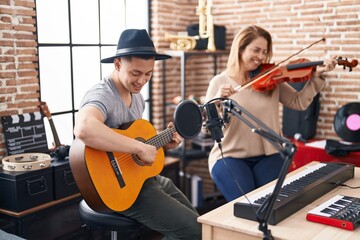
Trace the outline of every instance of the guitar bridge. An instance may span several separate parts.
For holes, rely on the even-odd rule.
[[[107,154],[109,158],[111,165],[116,175],[118,183],[119,183],[120,188],[122,188],[126,186],[125,181],[124,181],[120,167],[117,162],[117,161],[112,152],[107,152]]]

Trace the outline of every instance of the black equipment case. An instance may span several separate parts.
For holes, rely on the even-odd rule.
[[[34,207],[48,202],[53,201],[53,196],[54,192],[53,187],[53,171],[51,167],[46,168],[32,171],[27,171],[17,172],[7,171],[0,168],[0,187],[1,191],[0,196],[0,208],[5,209],[16,212],[20,212]]]
[[[56,200],[75,194],[79,192],[79,190],[74,179],[72,172],[70,168],[69,160],[56,160],[52,162],[53,174],[54,180],[53,178],[54,194],[54,200]]]
[[[25,213],[21,213],[18,215],[10,214],[0,211],[0,228],[8,233],[14,234],[23,238],[30,240],[44,240],[55,239],[59,240],[72,239],[84,239],[84,231],[82,228],[83,224],[79,212],[79,202],[83,199],[79,197],[70,197],[65,201],[61,200],[56,204],[50,204],[45,207],[40,207],[35,211],[31,210]]]
[[[216,49],[223,50],[225,50],[226,44],[226,30],[225,26],[214,25],[214,42]],[[196,44],[195,49],[198,50],[206,50],[207,48],[208,42],[208,38],[203,39],[199,38],[201,39],[196,40]],[[195,24],[187,27],[187,32],[189,36],[198,36],[199,34],[199,24]]]

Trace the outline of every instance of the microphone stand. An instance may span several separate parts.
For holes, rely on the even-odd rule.
[[[296,151],[295,145],[289,140],[282,137],[271,129],[261,121],[254,116],[249,112],[234,101],[234,100],[229,99],[222,102],[224,109],[224,113],[226,114],[230,112],[235,116],[242,121],[251,128],[252,132],[256,133],[260,135],[268,141],[277,149],[284,160],[284,164],[283,165],[274,189],[272,193],[266,200],[259,208],[256,212],[256,217],[259,224],[258,229],[263,232],[263,240],[270,240],[274,239],[271,233],[271,230],[268,229],[268,222],[278,196],[287,174],[294,155]],[[260,127],[256,127],[250,120],[250,119],[258,125]],[[244,115],[248,117],[242,116]]]

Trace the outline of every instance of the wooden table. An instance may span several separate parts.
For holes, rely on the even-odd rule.
[[[308,240],[313,239],[324,240],[336,239],[347,240],[360,239],[360,227],[352,231],[345,230],[331,226],[307,221],[306,216],[307,212],[334,196],[340,194],[356,197],[360,197],[360,193],[359,189],[352,189],[344,187],[339,187],[321,197],[276,225],[277,226],[268,225],[275,239]],[[263,233],[258,228],[259,224],[256,222],[236,217],[233,215],[234,203],[243,198],[239,198],[203,215],[197,219],[202,225],[203,240],[224,240],[239,239],[243,240],[248,239],[263,239]],[[360,186],[360,168],[356,167],[354,178],[345,183],[351,186]],[[312,162],[288,174],[290,176],[304,170],[306,167],[318,163]],[[248,194],[249,196],[263,189],[275,184],[275,181]]]

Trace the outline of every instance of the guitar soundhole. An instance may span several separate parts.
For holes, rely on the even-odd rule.
[[[135,162],[139,165],[141,166],[145,166],[145,164],[136,154],[132,154],[132,157]]]
[[[132,154],[132,157],[135,162],[139,165],[142,166],[146,166],[146,165],[136,154]],[[145,139],[138,137],[139,138],[134,138],[137,140],[143,142],[145,142]]]

